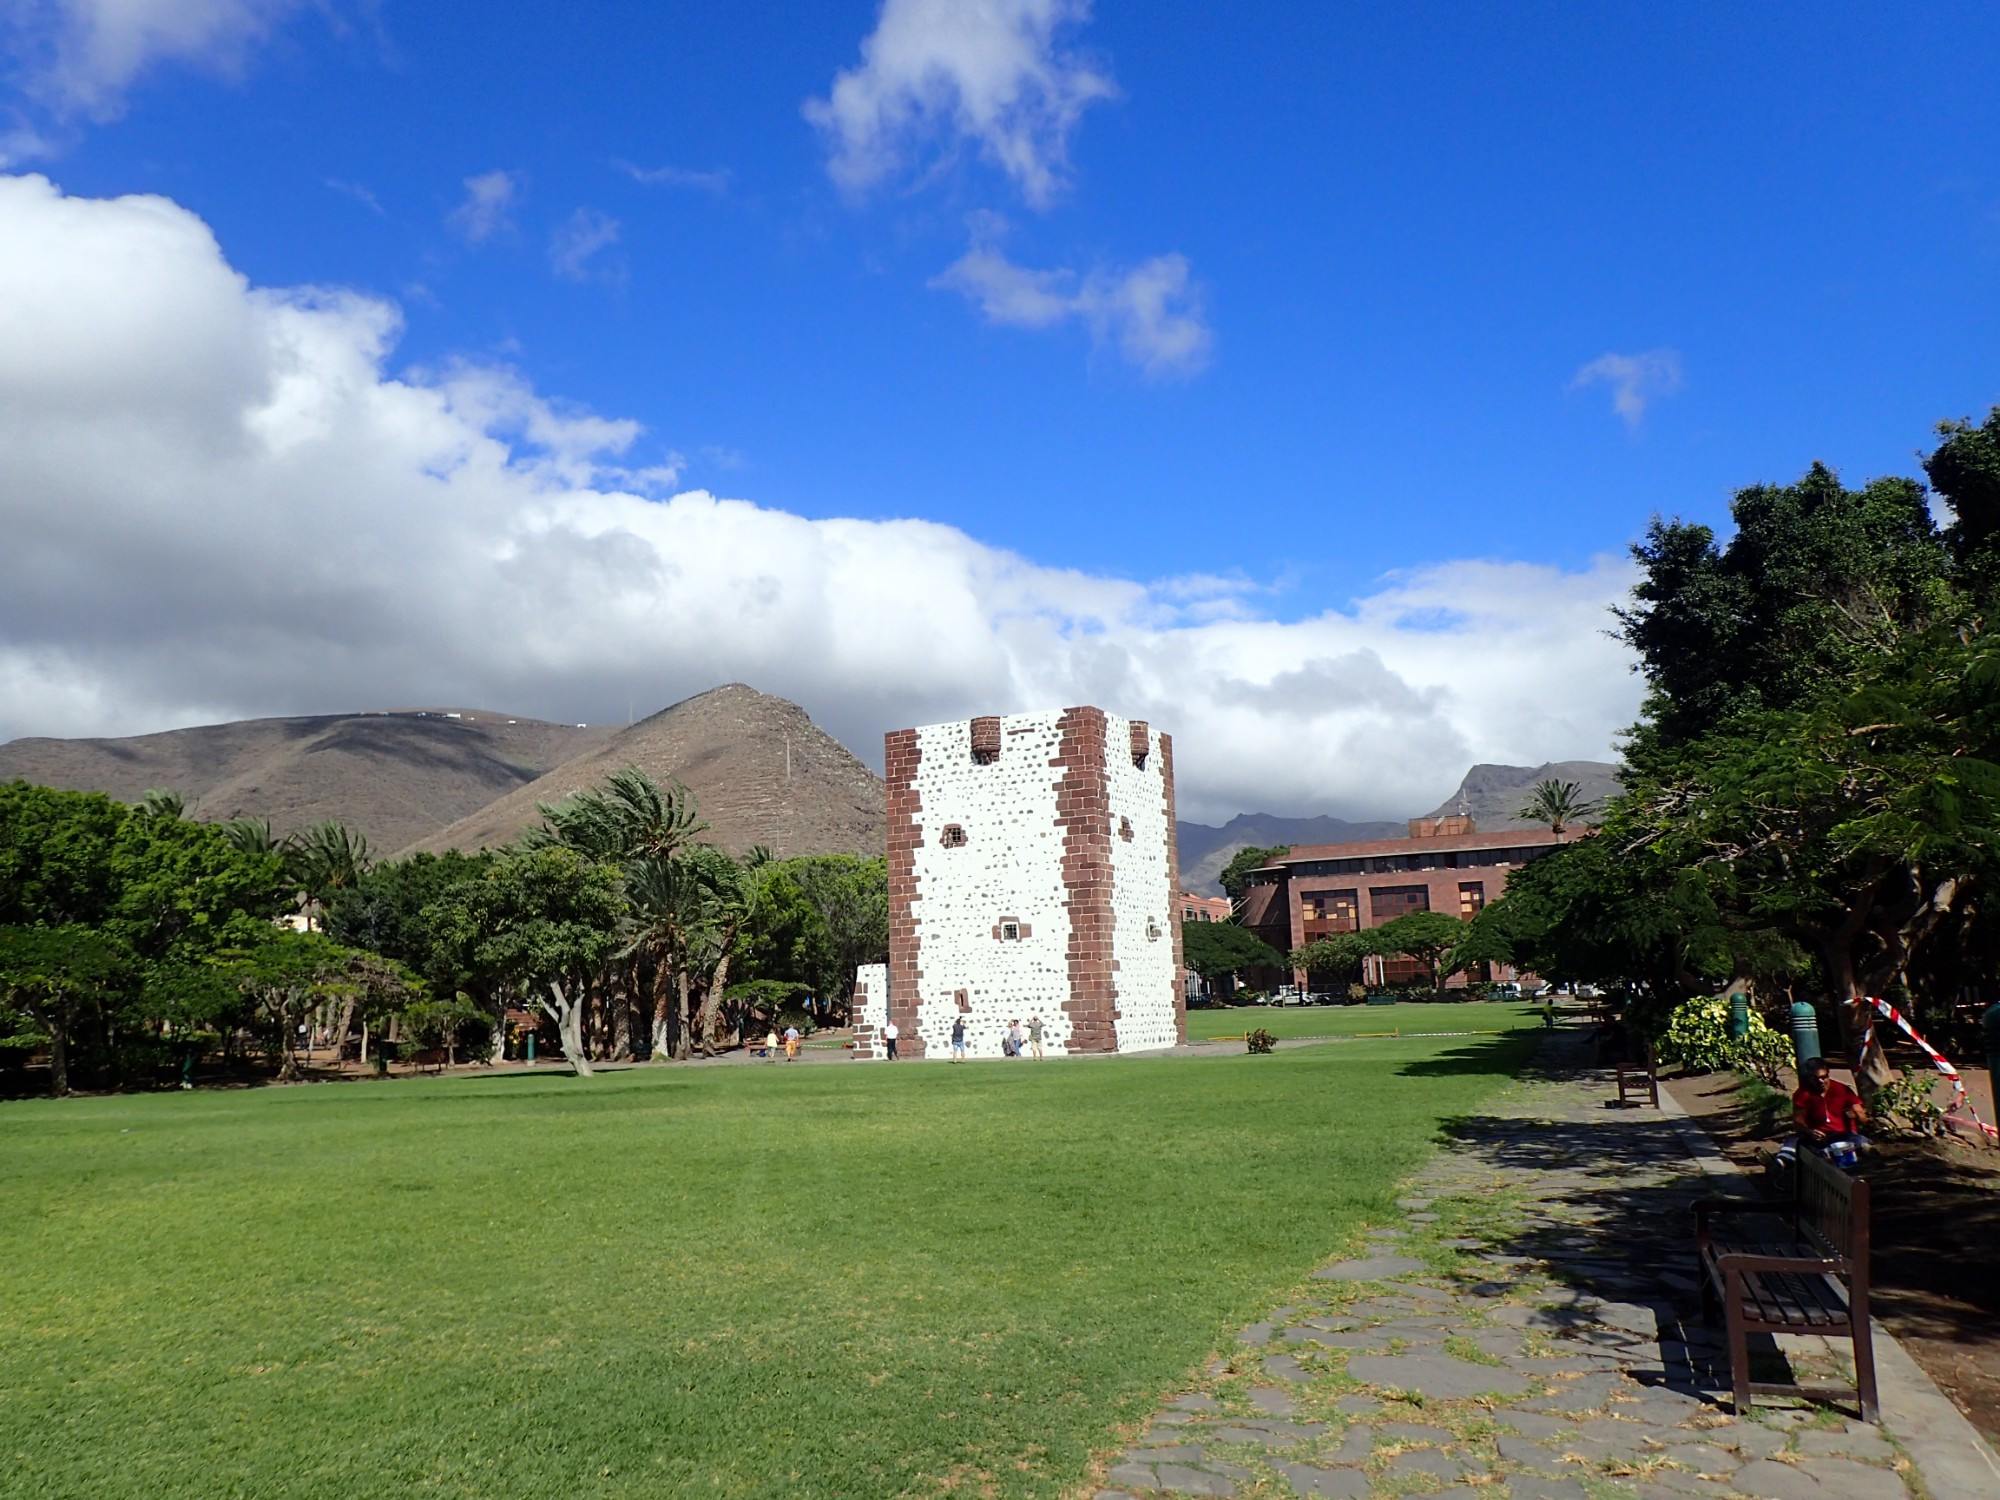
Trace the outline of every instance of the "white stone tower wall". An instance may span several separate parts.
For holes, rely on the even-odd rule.
[[[914,854],[922,976],[917,1025],[927,1057],[947,1057],[953,1020],[964,1014],[968,1050],[977,1056],[1000,1056],[1002,1035],[1010,1022],[1041,1015],[1047,1052],[1062,1053],[1068,1040],[1069,926],[1063,870],[1064,838],[1054,818],[1056,770],[1050,766],[1060,747],[1059,711],[1002,717],[1000,758],[989,765],[973,760],[969,721],[929,726],[916,731],[921,760],[914,783],[922,799],[923,839]],[[1003,919],[1021,923],[1024,936],[1010,941],[993,935]],[[965,844],[947,847],[943,830],[953,823],[964,830]],[[967,1008],[961,1011],[956,995],[963,989]]]
[[[1172,924],[1177,915],[1168,855],[1175,831],[1170,827],[1160,732],[1148,728],[1146,764],[1139,767],[1130,753],[1131,720],[1107,714],[1107,752],[1112,865],[1113,947],[1118,1005],[1116,1028],[1119,1052],[1175,1047],[1180,1037],[1176,992],[1178,977]]]

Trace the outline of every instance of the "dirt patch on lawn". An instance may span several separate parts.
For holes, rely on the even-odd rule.
[[[2000,1152],[1954,1142],[1880,1141],[1865,1174],[1873,1189],[1873,1312],[1990,1441],[2000,1442]],[[1666,1080],[1664,1084],[1734,1162],[1754,1172],[1760,1169],[1757,1147],[1783,1137],[1764,1130],[1758,1107],[1747,1101],[1734,1074],[1707,1074]]]

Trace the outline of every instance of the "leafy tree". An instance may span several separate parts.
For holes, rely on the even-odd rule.
[[[1248,886],[1250,872],[1288,854],[1291,846],[1272,846],[1265,848],[1246,848],[1237,852],[1224,867],[1217,879],[1232,901],[1241,901]]]
[[[1426,965],[1431,970],[1433,990],[1442,991],[1455,969],[1449,960],[1465,935],[1465,923],[1447,914],[1428,910],[1409,912],[1369,931],[1368,936],[1379,953],[1403,955]]]
[[[1943,537],[1954,561],[1961,586],[1984,604],[1991,604],[2000,574],[2000,406],[1994,407],[1980,427],[1965,421],[1940,423],[1941,444],[1923,464],[1934,490],[1951,508],[1954,518]]]
[[[117,886],[112,867],[112,852],[129,810],[101,794],[59,790],[17,781],[0,784],[0,924],[53,926],[102,923],[116,898]]]
[[[425,910],[424,919],[436,934],[443,962],[480,975],[492,986],[514,985],[556,1022],[567,1058],[580,1077],[592,1074],[582,1035],[583,1008],[604,962],[617,951],[625,906],[619,869],[562,846],[515,850],[494,862],[481,877],[455,883]]]
[[[1285,967],[1285,957],[1248,930],[1233,923],[1184,921],[1182,925],[1183,960],[1187,967],[1212,984],[1221,983],[1246,969],[1263,967],[1280,968]]]
[[[1328,985],[1340,988],[1359,981],[1365,958],[1379,951],[1371,931],[1335,934],[1317,939],[1295,950],[1290,957],[1291,966],[1324,980]]]
[[[132,816],[123,821],[108,853],[108,874],[115,896],[102,920],[108,933],[146,961],[207,953],[238,940],[236,929],[266,926],[285,905],[279,862],[270,856],[241,854],[217,825],[153,816]]]
[[[271,1030],[274,1049],[280,1059],[279,1080],[295,1080],[301,1071],[297,1045],[298,1028],[331,1003],[365,995],[395,1001],[416,995],[417,989],[394,964],[344,947],[319,934],[268,928],[243,947],[233,949],[215,961],[230,982],[253,1002]]]
[[[1863,998],[1907,986],[1931,940],[1966,917],[1976,892],[1992,883],[2000,815],[2000,644],[1941,628],[1906,642],[1872,670],[1859,692],[1839,682],[1797,707],[1747,718],[1685,750],[1679,777],[1636,787],[1637,812],[1666,861],[1696,874],[1734,927],[1771,929],[1816,955],[1854,1051],[1868,1020]],[[1877,1050],[1864,1062],[1872,1082],[1885,1082],[1889,1073]]]
[[[132,956],[100,931],[76,923],[55,927],[0,926],[0,1009],[11,1009],[34,1024],[51,1045],[52,1092],[58,1096],[69,1093],[69,1062],[72,1037],[81,1012],[88,1005],[101,1002],[108,992],[128,981],[132,966]]]
[[[1617,611],[1623,637],[1638,653],[1652,691],[1627,761],[1642,767],[1741,712],[1794,707],[1834,677],[1848,676],[1950,612],[1946,552],[1920,486],[1908,479],[1884,479],[1850,492],[1826,466],[1815,464],[1796,484],[1739,490],[1732,507],[1737,533],[1721,548],[1708,527],[1656,519],[1634,554],[1644,572],[1629,608]]]
[[[396,961],[420,977],[438,1004],[447,1003],[444,997],[468,995],[490,1021],[496,1059],[504,1034],[499,1022],[505,987],[496,975],[467,966],[458,946],[442,942],[427,910],[458,883],[482,879],[499,857],[487,851],[469,854],[453,850],[441,854],[421,853],[371,866],[354,885],[334,890],[323,916],[326,935],[347,946],[365,949]],[[346,1013],[332,1027],[337,1044],[344,1039],[353,1018]]]
[[[1546,823],[1556,837],[1560,838],[1570,824],[1580,821],[1597,809],[1597,804],[1582,796],[1580,783],[1546,779],[1534,785],[1529,798],[1519,810],[1517,816],[1539,823]]]

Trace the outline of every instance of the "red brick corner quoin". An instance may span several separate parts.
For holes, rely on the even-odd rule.
[[[899,1053],[917,1059],[924,1055],[923,1042],[917,1030],[920,985],[922,976],[915,850],[922,843],[922,800],[915,776],[922,757],[916,729],[904,729],[885,736],[885,778],[887,785],[887,854],[890,915],[889,1016],[900,1030]]]
[[[1072,1047],[1083,1052],[1116,1051],[1117,990],[1114,976],[1111,831],[1108,817],[1109,783],[1105,762],[1107,723],[1102,710],[1073,707],[1059,718],[1060,750],[1052,765],[1062,773],[1056,783],[1057,825],[1064,832],[1063,875],[1071,927],[1067,953],[1071,992],[1063,1007],[1072,1022]]]

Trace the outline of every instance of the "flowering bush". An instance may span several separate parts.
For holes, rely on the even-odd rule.
[[[1267,1054],[1273,1052],[1277,1039],[1273,1033],[1266,1029],[1259,1028],[1247,1034],[1247,1051],[1253,1054]]]
[[[1730,1002],[1727,996],[1711,996],[1688,1000],[1673,1010],[1657,1047],[1661,1057],[1693,1071],[1708,1072],[1736,1070],[1754,1074],[1773,1087],[1779,1083],[1779,1070],[1793,1064],[1793,1050],[1787,1035],[1772,1028],[1753,1007],[1748,1015],[1748,1033],[1740,1040],[1728,1036]]]

